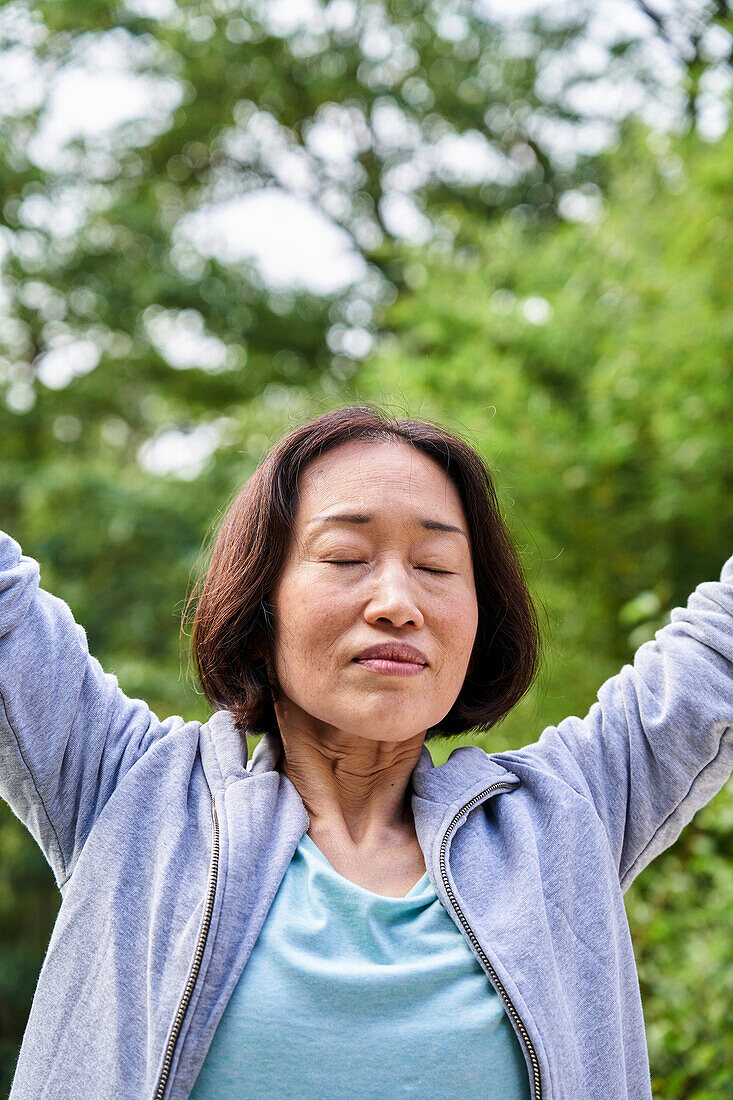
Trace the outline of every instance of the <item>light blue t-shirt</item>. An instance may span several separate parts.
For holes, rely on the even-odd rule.
[[[192,1100],[253,1100],[275,1096],[294,1100],[460,1096],[464,1100],[525,1100],[529,1097],[529,1079],[520,1045],[500,1000],[470,948],[437,897],[426,872],[404,898],[384,897],[342,877],[306,833],[297,847],[252,952],[224,1012],[191,1095]]]

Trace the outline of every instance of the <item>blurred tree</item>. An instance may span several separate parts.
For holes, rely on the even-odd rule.
[[[65,392],[52,398],[56,438],[77,455],[97,454],[101,424],[116,441],[117,455],[132,461],[141,443],[172,424],[185,432],[208,425],[212,441],[227,428],[229,413],[269,384],[313,388],[332,365],[326,335],[333,320],[341,322],[331,338],[364,347],[373,305],[402,284],[394,239],[404,233],[451,236],[440,212],[458,203],[484,217],[513,207],[540,219],[554,219],[561,194],[579,182],[598,183],[592,155],[612,132],[618,118],[664,87],[643,24],[657,35],[659,46],[672,41],[672,18],[644,19],[633,33],[581,4],[569,15],[554,8],[526,20],[502,17],[469,0],[440,4],[338,0],[293,6],[244,0],[132,1],[111,4],[14,0],[0,10],[0,49],[8,85],[0,125],[0,203],[6,227],[0,375],[11,416],[0,427],[23,415],[29,461],[56,444],[48,420],[48,387]],[[307,200],[344,231],[366,274],[332,304],[311,293],[273,293],[249,265],[204,256],[191,238],[192,214],[267,188]],[[145,101],[119,124],[75,126],[61,116],[64,88],[95,94],[89,73],[111,74],[130,96],[144,94]],[[696,58],[707,50],[709,71],[720,72],[713,31],[722,33],[719,6],[696,5]],[[614,79],[626,98],[608,108],[604,92]]]
[[[692,3],[687,0],[675,0],[662,6],[641,0],[634,0],[639,10],[654,28],[660,41],[668,50],[668,54],[680,73],[677,90],[683,101],[687,124],[693,128],[698,126],[702,116],[710,114],[709,123],[716,128],[721,124],[715,118],[719,111],[715,86],[723,82],[730,88],[731,78],[733,13],[727,0],[705,0]]]

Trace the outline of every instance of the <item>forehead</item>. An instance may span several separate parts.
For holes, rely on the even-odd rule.
[[[438,517],[465,526],[465,516],[458,491],[441,466],[425,453],[406,443],[393,442],[354,441],[335,448],[311,462],[302,473],[299,482],[299,507],[296,521],[302,525],[315,515],[331,509],[369,510],[377,513],[405,516],[416,511],[434,513]]]

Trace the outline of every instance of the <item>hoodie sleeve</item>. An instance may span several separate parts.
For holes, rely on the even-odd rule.
[[[633,662],[603,684],[586,718],[570,717],[544,730],[538,742],[516,752],[499,754],[521,773],[522,765],[562,778],[592,802],[607,832],[624,890],[652,859],[675,841],[684,826],[725,784],[733,769],[733,556],[724,565],[719,582],[700,583],[683,607],[672,610],[669,623],[637,651]]]
[[[180,718],[162,723],[143,701],[125,697],[114,675],[105,673],[97,660],[89,654],[86,633],[75,621],[67,603],[39,588],[40,570],[37,561],[23,554],[19,543],[0,530],[0,794],[36,839],[54,872],[59,888],[67,881],[92,826],[125,774],[172,722],[182,723]]]

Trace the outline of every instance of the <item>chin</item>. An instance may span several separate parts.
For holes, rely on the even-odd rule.
[[[370,740],[395,743],[409,740],[425,732],[429,727],[428,723],[416,725],[414,713],[403,722],[396,720],[393,712],[387,720],[376,714],[371,718],[361,714],[357,723],[346,723],[341,727],[354,735]]]
[[[343,707],[336,705],[327,714],[315,707],[311,713],[323,724],[346,734],[374,741],[397,743],[422,735],[432,726],[440,722],[450,707],[423,715],[416,700],[397,700],[394,696],[390,699],[380,699],[348,700]]]

